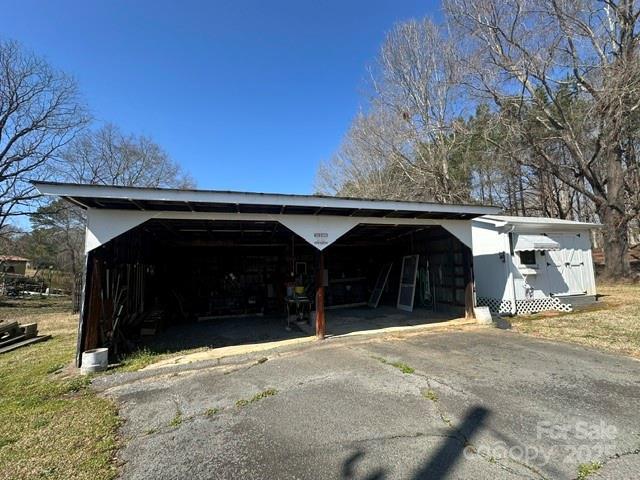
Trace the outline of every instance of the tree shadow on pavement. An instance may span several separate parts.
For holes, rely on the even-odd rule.
[[[485,420],[489,414],[489,410],[480,406],[470,408],[458,428],[459,435],[449,437],[412,477],[414,480],[437,480],[446,478],[449,472],[460,459],[464,452],[465,447],[469,444],[472,438],[478,430],[482,427]]]
[[[414,480],[438,480],[446,478],[453,467],[457,464],[464,453],[464,449],[468,445],[472,438],[483,425],[490,412],[485,407],[475,406],[468,411],[463,420],[456,430],[457,434],[449,437],[440,446],[422,465],[410,478]],[[357,463],[362,460],[365,455],[364,451],[358,450],[344,461],[342,468],[341,477],[346,480],[384,480],[387,476],[387,469],[379,468],[361,477],[356,474]]]
[[[356,476],[355,470],[358,462],[363,458],[365,454],[362,450],[358,450],[350,456],[344,461],[341,474],[341,478],[348,480],[383,480],[386,476],[386,471],[381,468],[376,469],[375,471],[362,478]]]

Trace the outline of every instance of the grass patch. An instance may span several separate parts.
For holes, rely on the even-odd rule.
[[[67,393],[77,393],[88,388],[91,383],[91,378],[87,374],[82,376],[76,376],[65,382],[66,388]]]
[[[18,440],[14,438],[0,438],[0,448],[1,448],[16,442]]]
[[[422,392],[423,397],[434,402],[438,402],[438,396],[436,392],[431,389],[427,389]]]
[[[55,364],[57,365],[52,365],[47,371],[46,373],[51,374],[55,374],[60,372],[66,365],[64,364]]]
[[[181,410],[178,409],[175,415],[169,423],[169,426],[172,427],[176,428],[180,426],[182,424],[183,420],[183,416]]]
[[[217,415],[220,411],[220,409],[216,408],[209,408],[205,411],[204,415],[208,417],[211,417]]]
[[[60,370],[74,360],[77,315],[70,315],[70,301],[62,298],[37,298],[4,300],[0,304],[0,318],[22,322],[37,322],[40,333],[54,335],[51,340],[19,349],[0,355],[0,478],[23,479],[39,478],[58,479],[113,479],[117,473],[113,458],[116,446],[116,434],[119,423],[115,406],[111,401],[97,396],[88,387],[89,378],[74,376],[70,377]]]
[[[168,347],[165,347],[155,350],[145,347],[130,353],[126,355],[121,359],[118,367],[110,369],[108,373],[125,372],[130,372],[139,370],[159,361],[183,355],[207,350],[209,347],[199,347],[184,349],[173,350]]]
[[[160,360],[163,354],[149,350],[150,349],[143,348],[127,355],[120,361],[120,365],[113,371],[136,371]]]
[[[565,341],[640,358],[640,284],[599,284],[597,290],[602,296],[596,304],[584,309],[565,314],[549,313],[530,316],[517,316],[511,319],[513,327],[522,333],[548,339]]]
[[[6,297],[0,298],[0,319],[5,320],[21,320],[21,323],[26,323],[35,316],[50,315],[58,314],[67,315],[71,310],[71,300],[67,297],[57,297],[37,296],[38,295],[24,298],[8,298]]]
[[[590,462],[592,463],[587,463],[579,465],[578,470],[578,474],[577,479],[582,480],[586,479],[586,478],[599,470],[602,466],[602,464],[598,462]]]
[[[278,390],[272,388],[258,393],[249,399],[241,399],[236,402],[236,407],[241,408],[246,406],[252,403],[259,401],[268,397],[276,395],[278,392]]]
[[[399,361],[395,362],[388,361],[387,359],[380,357],[373,357],[377,360],[384,364],[392,366],[398,369],[404,374],[413,374],[415,371],[415,369],[405,363]]]

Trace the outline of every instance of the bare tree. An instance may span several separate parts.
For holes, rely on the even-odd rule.
[[[321,166],[318,181],[321,187],[334,183],[332,190],[342,194],[444,201],[442,202],[467,200],[469,196],[469,175],[459,167],[463,158],[455,153],[458,120],[465,105],[459,97],[455,50],[448,36],[436,25],[428,19],[413,21],[397,24],[386,38],[371,74],[373,94],[366,112],[356,117],[338,154],[330,161]]]
[[[192,188],[196,182],[180,168],[157,143],[148,137],[123,134],[114,124],[107,124],[96,130],[86,130],[66,146],[54,168],[56,175],[60,180],[86,184],[150,187]],[[78,274],[83,254],[82,235],[78,236],[79,228],[85,221],[84,212],[77,207],[65,204],[59,200],[41,208],[31,216],[33,225],[43,229],[47,229],[56,237],[57,252],[67,260],[64,264],[74,276]]]
[[[84,256],[83,253],[85,220],[82,210],[59,199],[37,209],[30,217],[32,228],[31,234],[40,233],[47,238],[43,243],[51,245],[50,251],[55,255],[57,269],[70,272],[73,280],[79,275],[82,270]],[[72,281],[71,288],[75,288],[75,282]]]
[[[327,162],[321,164],[316,177],[316,190],[320,193],[353,197],[397,199],[411,198],[413,193],[408,174],[403,168],[405,164],[403,158],[402,146],[407,144],[410,136],[405,123],[401,118],[385,110],[373,110],[372,112],[357,114],[338,152]]]
[[[12,216],[24,214],[24,207],[37,196],[29,181],[43,175],[45,167],[59,154],[61,150],[87,121],[86,112],[79,101],[76,83],[70,78],[54,69],[43,60],[26,51],[14,42],[0,40],[0,233]]]
[[[194,180],[180,168],[158,144],[148,137],[125,134],[113,124],[107,124],[98,129],[86,131],[73,140],[64,151],[56,167],[59,177],[65,180],[79,183],[127,186],[190,188],[195,184]]]
[[[411,183],[424,192],[422,196],[441,201],[466,200],[469,193],[465,185],[460,185],[452,170],[458,130],[458,120],[465,108],[458,82],[459,68],[455,46],[440,26],[426,18],[419,21],[413,20],[396,25],[387,37],[379,56],[377,66],[372,75],[373,84],[377,95],[376,102],[402,118],[406,123],[414,147],[408,153],[397,158],[404,160],[403,168],[412,179]]]
[[[605,228],[603,232],[607,276],[618,278],[629,274],[628,253],[628,223],[640,213],[637,145],[640,102],[639,24],[640,8],[637,0],[508,0],[500,3],[490,0],[446,0],[446,9],[461,38],[467,38],[467,63],[472,69],[466,83],[477,96],[493,100],[498,107],[510,114],[502,116],[506,125],[524,139],[533,152],[532,163],[592,201]],[[553,152],[553,144],[560,144],[568,154],[568,161],[563,164]]]

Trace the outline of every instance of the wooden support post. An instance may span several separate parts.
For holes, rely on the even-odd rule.
[[[321,340],[325,338],[325,311],[324,300],[325,296],[324,285],[324,255],[323,251],[319,251],[318,268],[316,276],[316,337]]]
[[[81,367],[81,355],[84,350],[87,318],[90,306],[89,297],[89,293],[91,290],[91,281],[93,257],[93,252],[88,252],[85,256],[83,269],[82,280],[79,292],[76,293],[79,295],[79,320],[76,343],[76,356],[75,361],[76,367]]]
[[[475,319],[474,306],[475,308],[473,285],[473,257],[471,249],[463,245],[464,280],[465,284],[465,290],[464,294],[465,302],[465,319]]]
[[[468,282],[465,288],[465,319],[474,319],[475,317],[473,301],[473,282]]]

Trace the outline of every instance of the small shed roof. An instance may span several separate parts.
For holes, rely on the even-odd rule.
[[[476,218],[475,221],[490,223],[498,227],[510,226],[549,229],[557,230],[568,229],[574,230],[577,229],[586,229],[584,230],[603,227],[598,223],[582,222],[562,219],[542,217],[522,217],[516,216],[494,215],[491,214]]]
[[[500,209],[496,207],[472,205],[346,198],[316,195],[303,195],[183,189],[125,187],[96,185],[72,184],[49,182],[33,182],[35,186],[41,194],[59,196],[83,208],[149,211],[184,211],[201,212],[327,215],[364,217],[459,219],[470,219],[483,215],[499,213]]]

